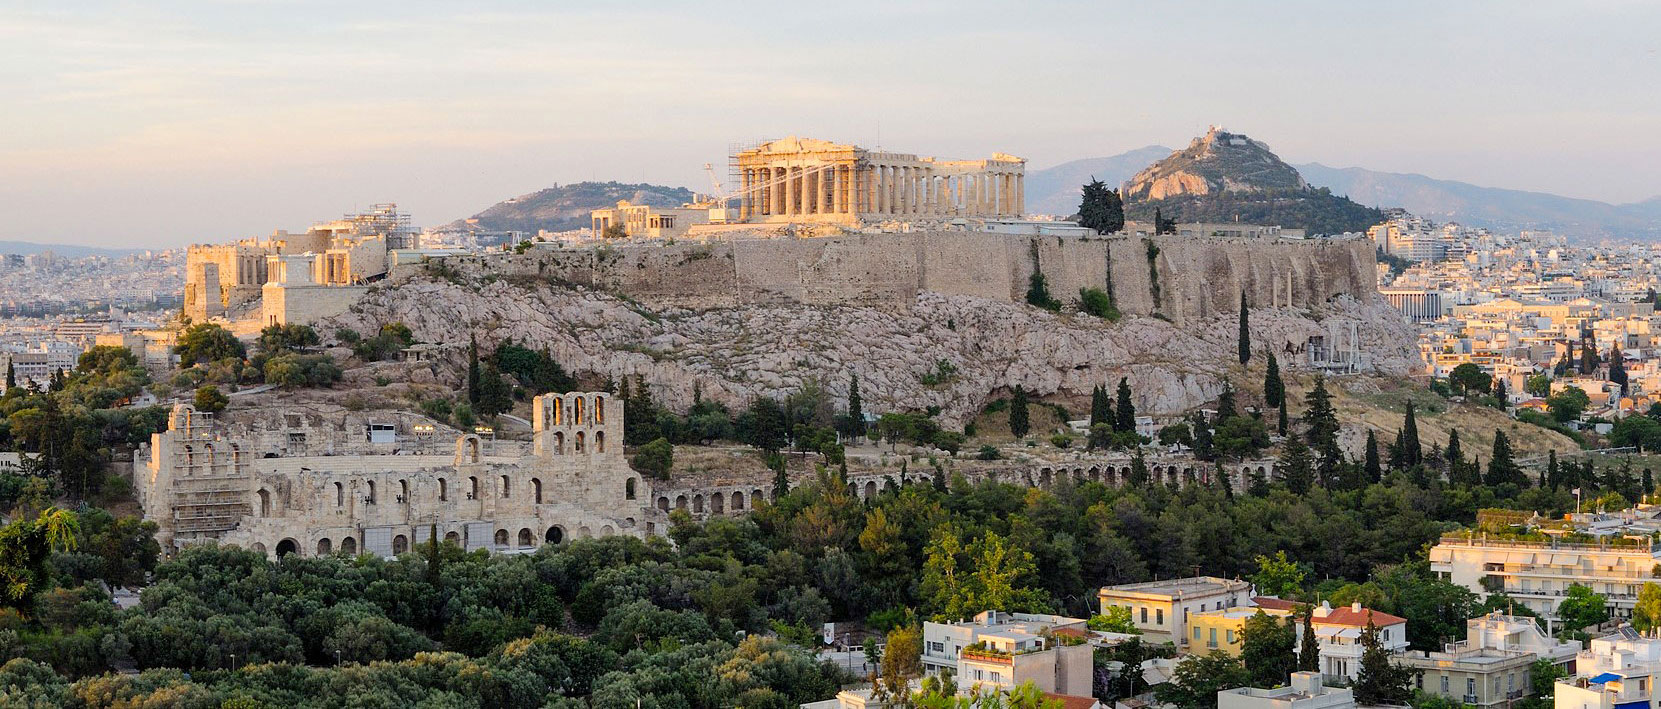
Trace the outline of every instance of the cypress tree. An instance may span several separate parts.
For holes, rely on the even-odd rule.
[[[1248,306],[1246,294],[1242,291],[1240,295],[1239,316],[1238,351],[1239,362],[1243,365],[1247,364],[1250,358],[1250,341],[1248,315]]]
[[[1560,488],[1562,483],[1560,470],[1556,450],[1552,449],[1549,453],[1548,460],[1548,465],[1546,475],[1546,483],[1548,487],[1555,490]]]
[[[1012,434],[1017,438],[1025,437],[1030,429],[1030,422],[1028,408],[1028,398],[1023,386],[1016,385],[1009,407],[1008,421]]]
[[[1313,608],[1305,608],[1303,612],[1303,618],[1302,639],[1297,660],[1298,671],[1316,672],[1319,667],[1319,648],[1318,639],[1312,626]]]
[[[1128,379],[1122,377],[1117,388],[1117,399],[1115,408],[1116,420],[1114,428],[1117,432],[1135,431],[1136,410],[1131,398],[1131,390],[1128,384]]]
[[[849,430],[844,432],[855,437],[863,434],[865,425],[862,402],[857,375],[851,375],[847,404],[848,412],[848,424]]]
[[[1092,391],[1090,425],[1092,429],[1099,424],[1114,424],[1114,416],[1111,401],[1104,384],[1097,384]]]
[[[1528,481],[1521,469],[1516,465],[1513,459],[1513,451],[1508,438],[1503,431],[1496,430],[1486,483],[1491,486],[1495,486],[1508,482],[1514,483],[1519,487],[1528,487]]]
[[[1285,400],[1285,386],[1283,382],[1275,355],[1271,349],[1268,353],[1268,360],[1264,384],[1264,398],[1266,405],[1274,407],[1283,407]]]
[[[1278,434],[1286,437],[1289,425],[1287,409],[1284,400],[1278,410]]]
[[[1465,462],[1461,443],[1457,429],[1450,431],[1449,440],[1445,454],[1448,469],[1447,476],[1450,484],[1459,484],[1467,482],[1464,477]]]
[[[1405,470],[1405,458],[1404,449],[1402,445],[1402,432],[1399,428],[1396,436],[1390,445],[1388,451],[1388,467],[1394,471]]]
[[[1600,363],[1600,359],[1593,343],[1589,341],[1583,341],[1582,345],[1581,364],[1581,373],[1588,374],[1594,373]]]
[[[1610,382],[1620,385],[1622,395],[1628,393],[1628,387],[1629,377],[1624,367],[1623,356],[1617,343],[1611,351],[1608,378]]]
[[[1402,431],[1403,461],[1409,467],[1421,464],[1423,460],[1423,451],[1417,429],[1414,405],[1410,402],[1406,405],[1406,409]]]
[[[1133,455],[1131,462],[1131,470],[1127,477],[1127,483],[1133,486],[1142,486],[1147,485],[1150,481],[1150,474],[1144,457],[1139,447]]]
[[[470,403],[476,408],[480,400],[481,371],[479,361],[476,334],[470,334],[469,357],[469,364],[467,378],[467,396]]]
[[[1366,441],[1364,456],[1364,473],[1369,483],[1377,483],[1381,481],[1382,477],[1381,463],[1379,453],[1378,444],[1375,433],[1369,429]]]
[[[1225,497],[1232,500],[1234,497],[1234,490],[1229,476],[1225,471],[1220,461],[1215,463],[1213,474]]]
[[[1643,486],[1642,495],[1646,498],[1652,494],[1654,490],[1654,479],[1652,470],[1647,467],[1642,470],[1642,484]]]
[[[6,372],[5,375],[5,381],[6,389],[9,390],[17,386],[15,368],[12,362],[8,359]]]

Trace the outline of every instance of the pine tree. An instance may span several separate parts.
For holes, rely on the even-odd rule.
[[[1370,618],[1361,635],[1362,654],[1359,671],[1353,686],[1354,697],[1357,704],[1362,706],[1405,705],[1412,696],[1411,685],[1414,673],[1411,669],[1394,664],[1380,640],[1380,631]]]
[[[1248,363],[1251,355],[1248,313],[1248,302],[1243,290],[1240,295],[1239,314],[1238,355],[1240,364],[1244,365]]]
[[[1254,467],[1249,475],[1248,494],[1254,497],[1264,497],[1268,495],[1269,491],[1269,482],[1264,474]]]
[[[1008,421],[1012,434],[1017,438],[1024,438],[1030,430],[1030,424],[1027,394],[1022,386],[1016,385],[1009,407]]]
[[[1319,643],[1312,624],[1313,608],[1303,608],[1302,617],[1303,623],[1301,645],[1297,659],[1297,667],[1299,671],[1313,672],[1319,670]]]
[[[469,357],[469,365],[467,379],[467,396],[470,404],[477,409],[480,399],[481,371],[479,361],[476,334],[470,334]]]
[[[1216,418],[1216,425],[1220,426],[1226,421],[1237,416],[1235,401],[1235,394],[1231,384],[1225,381],[1223,391],[1219,394]]]
[[[1331,403],[1331,397],[1324,384],[1324,376],[1317,376],[1314,387],[1305,397],[1306,408],[1302,420],[1307,428],[1308,444],[1313,447],[1319,448],[1328,443],[1336,440],[1339,427],[1335,410]]]
[[[857,375],[851,375],[847,404],[847,412],[848,430],[843,432],[853,437],[863,435],[865,428],[864,413],[862,407],[862,402]]]
[[[1268,360],[1264,383],[1264,398],[1266,406],[1277,407],[1283,407],[1285,400],[1285,386],[1283,382],[1275,355],[1271,349],[1268,353]]]
[[[1099,234],[1111,234],[1122,230],[1124,222],[1123,204],[1118,192],[1109,188],[1102,182],[1092,177],[1090,182],[1084,185],[1081,191],[1082,197],[1079,209],[1079,225],[1095,230]]]
[[[1121,378],[1117,388],[1116,404],[1115,408],[1116,420],[1114,428],[1116,432],[1134,432],[1136,425],[1136,412],[1127,378]]]
[[[1363,470],[1368,483],[1379,483],[1382,478],[1382,472],[1377,439],[1375,433],[1369,429],[1365,446]]]
[[[1416,422],[1414,405],[1410,402],[1406,406],[1406,410],[1402,430],[1403,461],[1407,467],[1419,465],[1423,462],[1423,452],[1418,433]]]
[[[1275,471],[1278,478],[1294,494],[1306,494],[1313,485],[1314,472],[1309,448],[1300,440],[1294,437],[1286,442],[1281,456],[1275,465]]]

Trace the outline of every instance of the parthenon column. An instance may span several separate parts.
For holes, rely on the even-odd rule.
[[[786,167],[784,170],[785,179],[783,184],[784,194],[784,205],[783,214],[790,216],[797,214],[797,197],[795,188],[797,179],[795,167]]]
[[[1017,216],[1025,215],[1024,198],[1024,172],[1016,174],[1016,186],[1015,207]]]

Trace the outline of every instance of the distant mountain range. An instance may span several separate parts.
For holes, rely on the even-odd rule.
[[[1631,236],[1661,238],[1661,196],[1640,202],[1620,205],[1535,192],[1484,187],[1414,174],[1381,172],[1358,168],[1333,168],[1317,163],[1291,165],[1310,188],[1326,188],[1365,207],[1399,207],[1431,219],[1506,230],[1541,227],[1574,237]],[[459,219],[441,228],[536,232],[540,229],[558,231],[588,226],[590,210],[614,205],[618,199],[670,208],[693,200],[690,189],[642,183],[582,182],[548,188],[499,202],[466,219]],[[1077,212],[1080,187],[1093,177],[1118,188],[1145,170],[1179,152],[1163,146],[1148,146],[1111,156],[1074,160],[1044,169],[1028,171],[1025,186],[1028,212],[1069,216]],[[1266,160],[1238,172],[1252,182],[1286,182],[1282,187],[1293,187],[1288,171]],[[0,253],[26,253],[49,248],[64,255],[84,253],[71,247],[0,242]],[[124,253],[120,251],[90,249],[86,252]]]
[[[78,258],[95,255],[112,256],[121,256],[145,250],[146,249],[118,249],[58,244],[46,244],[17,241],[0,241],[0,254],[19,254],[26,255],[50,251],[59,256]]]
[[[1383,172],[1354,167],[1337,169],[1319,163],[1293,164],[1310,186],[1324,187],[1364,205],[1382,208],[1399,207],[1440,222],[1450,221],[1502,230],[1541,228],[1576,237],[1631,236],[1661,238],[1661,196],[1639,202],[1619,205],[1536,192],[1485,187],[1457,181],[1437,179],[1417,174]],[[1066,216],[1077,212],[1080,187],[1093,176],[1114,187],[1124,184],[1150,163],[1174,152],[1167,147],[1150,146],[1107,157],[1074,160],[1048,168],[1028,171],[1026,182],[1027,207],[1033,213]]]

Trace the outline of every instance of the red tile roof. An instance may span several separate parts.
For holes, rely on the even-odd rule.
[[[1043,692],[1047,698],[1060,701],[1063,705],[1063,709],[1092,709],[1099,706],[1097,699],[1093,697],[1066,695]]]
[[[1358,611],[1348,606],[1334,608],[1325,618],[1315,617],[1314,624],[1332,624],[1356,627],[1366,627],[1370,615],[1373,625],[1380,627],[1405,623],[1407,619],[1382,612],[1364,608]]]
[[[1257,596],[1252,599],[1253,604],[1266,610],[1274,610],[1289,611],[1294,610],[1298,607],[1305,604],[1275,597],[1261,596]]]
[[[1363,608],[1358,611],[1349,605],[1331,609],[1325,618],[1317,616],[1314,620],[1314,624],[1328,624],[1355,627],[1365,627],[1370,616],[1374,624],[1380,627],[1404,623],[1407,619],[1380,611]],[[1306,604],[1299,602],[1273,597],[1259,596],[1252,599],[1254,604],[1266,610],[1295,611]]]

